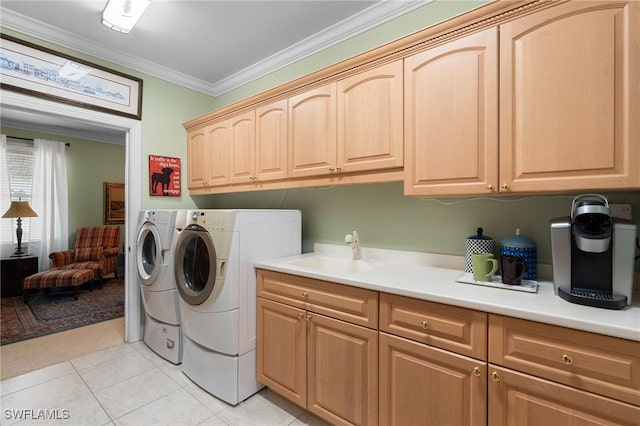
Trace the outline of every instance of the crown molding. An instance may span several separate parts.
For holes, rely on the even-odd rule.
[[[301,41],[218,82],[212,83],[187,75],[149,61],[143,60],[120,50],[115,50],[107,46],[80,38],[75,34],[0,7],[0,26],[108,61],[208,95],[218,96],[259,78],[336,44],[431,2],[432,0],[400,1],[388,1],[384,0],[337,24]]]

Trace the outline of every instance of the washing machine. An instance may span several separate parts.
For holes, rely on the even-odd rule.
[[[177,236],[186,221],[186,210],[146,210],[139,213],[136,260],[137,272],[145,312],[144,341],[152,350],[172,363],[177,364],[181,363],[182,355],[182,343],[181,318],[179,309],[179,296],[175,285],[174,262],[173,249],[177,240]]]
[[[175,249],[175,280],[180,298],[180,309],[182,317],[183,343],[182,372],[206,391],[234,406],[264,387],[256,379],[256,275],[253,263],[258,260],[297,254],[301,253],[301,215],[299,210],[194,210],[187,213],[187,224],[178,237]]]

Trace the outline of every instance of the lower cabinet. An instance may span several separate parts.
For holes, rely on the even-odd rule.
[[[490,377],[488,388],[489,411],[489,426],[544,426],[561,425],[582,426],[605,425],[640,425],[640,407],[629,404],[515,371],[496,366],[490,365],[489,373]]]
[[[380,332],[380,402],[379,407],[380,425],[408,426],[413,425],[486,425],[487,397],[486,399],[487,370],[485,362]]]
[[[258,270],[257,329],[257,375],[260,382],[333,425],[384,425],[407,426],[433,425],[544,426],[640,425],[640,342],[623,339],[396,295],[269,271]]]
[[[324,306],[325,310],[337,310],[340,304],[335,302],[341,299],[339,291],[329,295],[326,288],[321,291],[311,284],[328,284],[314,280],[303,280],[292,276],[289,283],[286,274],[267,274],[265,287],[265,277],[258,273],[257,323],[257,377],[260,382],[317,416],[334,425],[378,425],[378,331],[315,312],[313,303],[306,303],[306,309],[260,297],[271,292],[283,294],[288,292],[293,304],[297,304],[296,295]],[[346,298],[344,310],[353,312],[348,306],[352,304],[359,305],[357,296]],[[352,288],[345,287],[345,293],[352,293]],[[336,311],[336,317],[345,314]],[[364,294],[376,293],[363,290]]]

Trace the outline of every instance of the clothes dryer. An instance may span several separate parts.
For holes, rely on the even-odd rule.
[[[183,355],[182,370],[191,380],[210,393],[227,402],[234,405],[249,397],[264,386],[256,382],[256,276],[253,262],[270,258],[299,254],[301,250],[301,213],[296,210],[194,210],[187,213],[187,225],[179,235],[175,250],[175,280],[180,298],[183,332]]]
[[[144,341],[152,350],[172,363],[179,364],[182,358],[182,336],[179,306],[179,298],[175,284],[173,248],[177,239],[178,230],[184,226],[186,215],[186,210],[146,210],[139,213],[136,258],[137,273],[145,312]]]

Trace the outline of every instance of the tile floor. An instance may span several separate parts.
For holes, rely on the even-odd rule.
[[[142,342],[124,344],[0,382],[0,425],[95,425],[240,425],[245,426],[258,425],[306,425],[321,426],[325,423],[266,388],[237,406],[231,406],[205,392],[182,374],[180,367],[172,364],[159,357]],[[48,420],[42,418],[47,416],[54,417]]]

